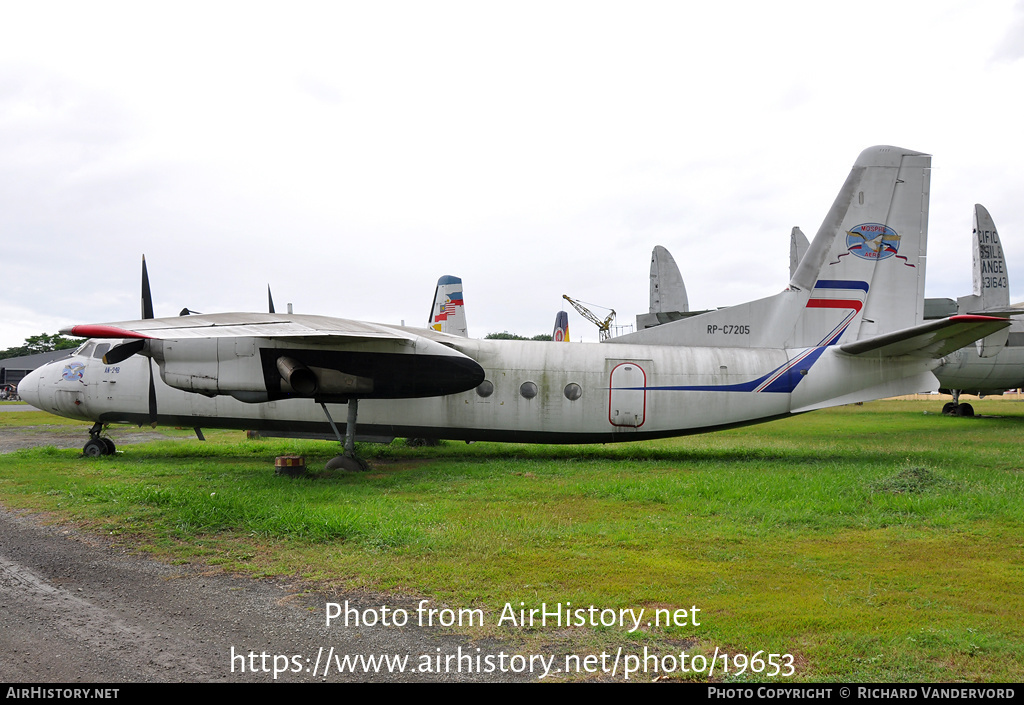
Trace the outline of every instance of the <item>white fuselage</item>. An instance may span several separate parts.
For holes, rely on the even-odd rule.
[[[943,389],[962,391],[969,394],[997,394],[1007,390],[1024,387],[1024,334],[1011,332],[1007,345],[994,356],[986,358],[980,357],[974,346],[968,346],[943,358],[935,373]]]
[[[360,399],[357,434],[362,437],[416,437],[523,442],[606,442],[674,436],[754,423],[827,406],[936,388],[931,360],[868,360],[846,356],[833,347],[796,350],[645,345],[469,340],[459,338],[456,347],[484,367],[485,382],[473,390],[442,396],[407,399]],[[323,410],[313,399],[293,398],[246,404],[228,395],[207,396],[166,386],[157,365],[139,354],[109,366],[86,345],[72,357],[39,368],[24,379],[18,390],[29,403],[58,415],[108,423],[146,424],[150,421],[148,393],[151,363],[155,382],[159,424],[188,427],[233,428],[334,437]],[[344,421],[346,404],[326,404],[333,418]]]

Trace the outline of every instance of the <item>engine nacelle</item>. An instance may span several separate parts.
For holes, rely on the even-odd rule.
[[[277,358],[276,367],[285,383],[300,396],[314,396],[319,388],[318,378],[310,368],[291,357],[282,356]]]

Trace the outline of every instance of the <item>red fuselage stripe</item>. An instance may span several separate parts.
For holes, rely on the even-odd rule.
[[[860,311],[862,307],[862,302],[857,300],[829,299],[809,299],[806,305],[807,308],[826,308],[849,309],[856,311]]]

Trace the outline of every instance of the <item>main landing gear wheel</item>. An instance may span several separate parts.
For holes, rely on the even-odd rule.
[[[83,448],[83,454],[87,457],[99,457],[107,454],[107,447],[101,438],[95,438],[88,441]]]
[[[365,471],[369,469],[369,465],[362,459],[354,455],[343,455],[336,456],[328,461],[325,465],[326,469],[332,470],[337,469],[348,471],[357,472]]]
[[[962,390],[951,390],[952,397],[952,401],[945,404],[942,409],[942,413],[945,415],[961,417],[972,417],[975,415],[973,407],[968,403],[959,403],[959,397]]]
[[[968,403],[964,403],[958,405],[955,412],[957,416],[964,417],[972,417],[975,415],[973,407]]]

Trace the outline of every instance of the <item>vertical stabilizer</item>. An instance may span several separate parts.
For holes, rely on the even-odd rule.
[[[434,330],[463,337],[468,337],[468,330],[465,313],[463,295],[462,278],[446,275],[438,280],[428,326]]]
[[[556,315],[552,337],[553,342],[569,342],[569,326],[567,311],[559,311]]]
[[[984,206],[976,204],[974,208],[972,245],[973,249],[973,294],[957,299],[958,312],[962,314],[1004,314],[1010,305],[1007,267],[1000,239],[991,216]],[[1002,349],[1008,338],[1009,329],[1005,329],[976,342],[976,346],[981,357],[991,357]]]
[[[1005,311],[1010,305],[1007,267],[999,236],[991,216],[984,206],[976,204],[974,208],[973,229],[973,295],[958,298],[959,313],[977,313]]]
[[[803,258],[809,248],[809,242],[806,236],[799,227],[794,226],[791,231],[790,254],[790,275],[791,280],[795,274],[800,262]]]
[[[688,301],[684,283],[677,265],[669,251],[664,247],[659,245],[653,249],[652,254],[650,272],[650,313],[677,312],[689,312]]]
[[[826,346],[870,337],[911,327],[922,321],[930,173],[930,156],[898,147],[878,146],[863,150],[793,275],[788,289],[774,296],[677,321],[616,338],[609,342],[677,345],[781,348]]]
[[[794,274],[790,285],[813,290],[795,339],[801,344],[813,344],[821,332],[833,329],[846,341],[866,338],[914,326],[923,321],[923,309],[930,179],[930,156],[898,147],[878,146],[863,150],[844,186]]]

